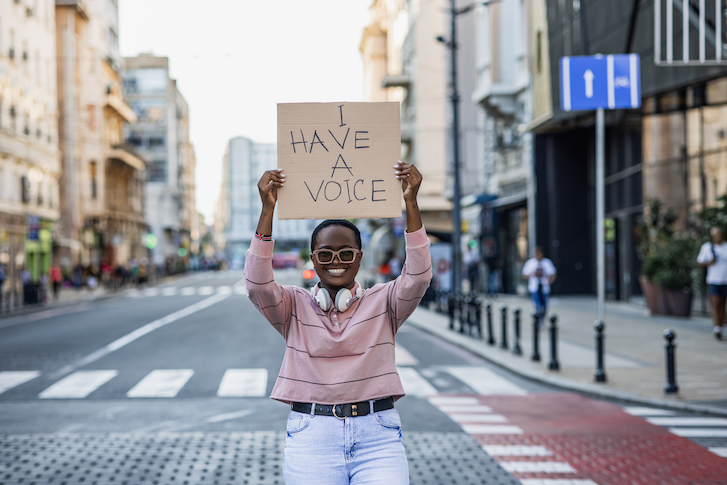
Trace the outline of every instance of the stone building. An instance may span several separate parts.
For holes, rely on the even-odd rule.
[[[122,98],[120,73],[123,60],[119,54],[118,39],[118,7],[116,1],[100,0],[56,0],[57,70],[60,119],[60,145],[63,156],[63,174],[61,188],[62,230],[63,238],[60,245],[60,263],[65,267],[80,265],[96,270],[104,263],[112,266],[124,264],[131,259],[145,257],[148,253],[141,241],[147,230],[144,214],[144,184],[145,162],[123,143],[123,126],[136,120],[135,114]]]
[[[124,96],[136,115],[137,121],[126,126],[126,141],[148,161],[145,188],[145,215],[150,228],[149,244],[153,263],[161,272],[175,272],[186,267],[186,257],[192,245],[193,228],[198,225],[194,202],[195,193],[194,178],[195,161],[194,152],[189,136],[189,112],[187,103],[177,87],[175,80],[170,77],[168,58],[142,54],[136,57],[125,59],[125,70],[122,75]]]
[[[53,244],[60,242],[58,224],[60,217],[59,182],[61,175],[61,159],[58,147],[58,124],[56,70],[55,8],[53,0],[21,1],[2,0],[0,4],[0,263],[7,275],[7,280],[0,288],[4,294],[2,300],[4,307],[18,305],[23,297],[19,276],[20,269],[27,268],[32,284],[37,284],[43,274],[47,274],[52,258]]]

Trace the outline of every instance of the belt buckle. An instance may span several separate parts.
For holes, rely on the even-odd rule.
[[[334,417],[341,420],[345,420],[345,416],[341,417],[337,416],[336,411],[336,406],[338,405],[333,405],[332,412]]]

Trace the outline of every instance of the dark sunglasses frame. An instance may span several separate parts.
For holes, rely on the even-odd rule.
[[[363,251],[353,248],[345,248],[337,251],[332,250],[328,249],[321,249],[313,251],[311,254],[316,256],[316,258],[319,263],[324,265],[333,263],[337,256],[341,263],[353,263],[356,259],[357,255]],[[353,259],[349,261],[345,261],[340,258],[340,253],[345,251],[354,253]],[[318,255],[322,252],[328,252],[332,253],[331,261],[322,261]]]

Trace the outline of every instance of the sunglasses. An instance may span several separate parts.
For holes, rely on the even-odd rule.
[[[347,248],[336,251],[325,249],[314,250],[312,254],[315,255],[319,263],[324,264],[329,264],[333,262],[334,258],[336,255],[341,263],[353,263],[357,254],[361,252],[360,250]]]

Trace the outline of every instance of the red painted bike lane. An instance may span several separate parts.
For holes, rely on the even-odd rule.
[[[452,396],[431,398],[432,402],[470,433],[502,466],[525,485],[565,484],[584,485],[659,485],[663,484],[696,485],[727,485],[727,460],[685,438],[674,435],[666,428],[654,425],[641,418],[629,414],[617,405],[569,393],[553,393],[516,396]]]

